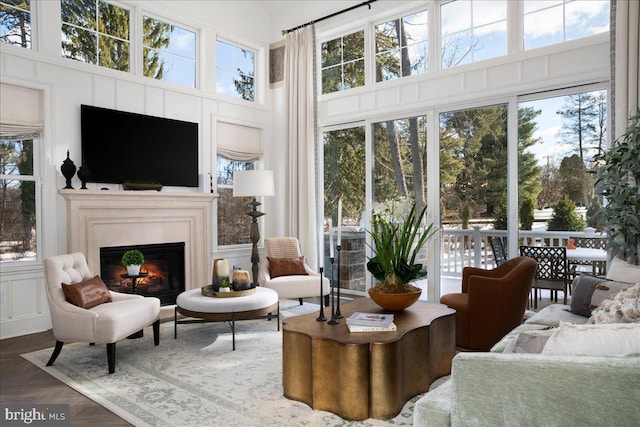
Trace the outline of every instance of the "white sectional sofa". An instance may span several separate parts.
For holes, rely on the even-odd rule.
[[[625,295],[627,306],[620,309],[619,305],[606,313],[613,317],[632,316],[623,320],[637,323],[624,323],[587,325],[591,318],[572,312],[572,305],[553,304],[545,308],[512,331],[488,352],[460,353],[453,359],[451,378],[439,387],[425,395],[415,403],[413,426],[617,426],[640,426],[640,285],[626,284],[629,288],[618,296]],[[591,302],[601,306],[600,312],[612,304],[597,293],[614,283],[606,282],[592,291]],[[574,281],[573,310],[580,311],[577,306],[580,290]],[[631,276],[620,277],[634,280],[640,269],[631,269]]]

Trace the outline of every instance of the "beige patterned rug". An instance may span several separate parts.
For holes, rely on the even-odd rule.
[[[405,405],[401,413],[393,419],[384,421],[371,419],[359,422],[349,422],[329,412],[313,410],[305,404],[284,398],[282,388],[282,334],[278,332],[274,321],[254,320],[236,322],[236,351],[232,351],[230,327],[224,323],[178,325],[178,339],[173,338],[173,321],[161,324],[161,339],[159,348],[153,346],[151,329],[146,330],[142,339],[120,341],[117,346],[116,372],[110,376],[107,372],[105,347],[101,346],[90,347],[86,344],[71,344],[65,347],[52,367],[45,366],[52,350],[48,349],[22,355],[28,360],[68,385],[136,426],[245,426],[361,426],[412,425],[413,405],[419,396],[415,397]],[[313,304],[298,305],[297,301],[281,301],[281,315],[286,317],[317,311],[319,307]]]

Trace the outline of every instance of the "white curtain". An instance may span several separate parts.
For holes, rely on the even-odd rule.
[[[287,118],[287,164],[285,180],[285,231],[288,235],[299,239],[301,251],[310,267],[314,269],[318,266],[318,243],[317,206],[316,197],[322,197],[322,192],[316,193],[316,180],[315,155],[316,145],[315,84],[314,53],[315,35],[313,25],[288,33],[285,38],[285,66],[284,81]]]
[[[629,117],[636,114],[640,101],[640,95],[639,91],[640,81],[639,63],[640,35],[639,25],[640,21],[640,2],[636,0],[632,1],[622,0],[614,0],[612,4],[614,21],[612,31],[612,49],[614,56],[612,71],[612,83],[614,139],[621,135],[627,127]]]
[[[0,84],[0,137],[7,139],[28,139],[36,137],[43,131],[43,95],[42,91],[17,86],[6,84]]]

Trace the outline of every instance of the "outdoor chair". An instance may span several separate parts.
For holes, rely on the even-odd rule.
[[[494,236],[490,238],[490,243],[492,250],[494,259],[496,266],[500,266],[502,264],[507,261],[507,254],[503,244],[503,238],[498,236]]]
[[[533,287],[533,305],[535,310],[537,308],[538,294],[538,289],[544,289],[549,290],[553,301],[557,302],[557,292],[561,290],[564,294],[564,304],[567,304],[568,281],[567,268],[566,247],[534,246],[520,246],[520,256],[530,257],[536,260],[538,264]]]

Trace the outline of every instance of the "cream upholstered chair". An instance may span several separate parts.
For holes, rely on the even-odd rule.
[[[116,342],[139,331],[148,325],[153,324],[154,344],[159,345],[159,324],[160,302],[158,298],[106,291],[110,294],[111,300],[88,309],[82,308],[67,301],[62,284],[76,284],[95,277],[90,270],[82,252],[63,255],[53,256],[45,259],[46,277],[46,290],[49,304],[53,330],[56,341],[55,349],[47,364],[51,366],[58,356],[65,342],[86,342],[92,344],[106,344],[109,374],[115,372]]]
[[[260,285],[275,290],[281,299],[299,299],[300,305],[303,303],[303,298],[314,297],[320,297],[320,274],[314,271],[304,262],[303,265],[307,275],[285,275],[277,277],[272,277],[269,258],[281,260],[290,260],[297,259],[302,256],[300,249],[298,239],[291,237],[281,237],[277,238],[265,238],[266,256],[260,267],[258,280]],[[328,279],[323,276],[322,280],[324,303],[328,306],[330,287],[330,283]]]

